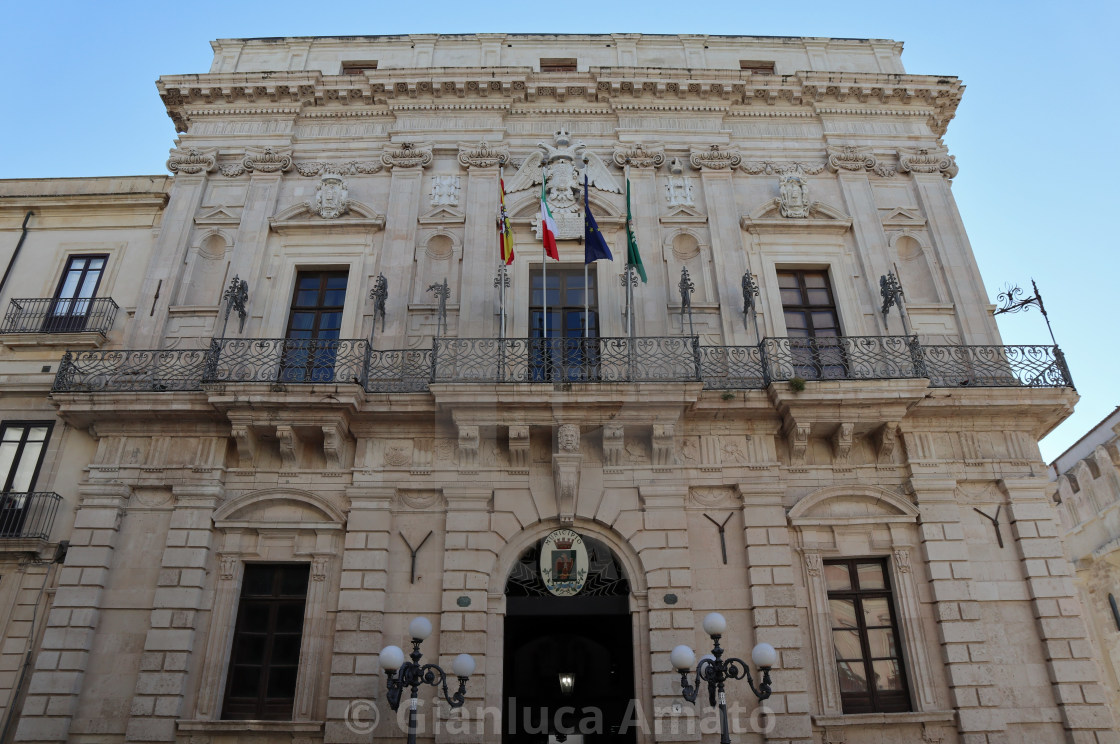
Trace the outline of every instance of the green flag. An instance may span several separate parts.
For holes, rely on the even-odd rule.
[[[626,221],[627,243],[627,263],[634,265],[643,283],[647,282],[647,276],[640,255],[634,231],[631,209],[630,192],[630,183],[627,177],[626,186],[626,196],[627,212]]]

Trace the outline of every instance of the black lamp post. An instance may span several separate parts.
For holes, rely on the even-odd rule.
[[[707,683],[710,705],[718,705],[721,730],[721,744],[730,744],[730,740],[726,706],[725,683],[727,679],[746,679],[749,686],[760,702],[771,696],[770,670],[777,662],[777,651],[768,643],[758,643],[752,651],[752,659],[763,676],[757,688],[745,662],[738,658],[723,659],[724,650],[719,641],[728,626],[725,619],[720,613],[710,613],[703,619],[703,629],[713,640],[713,650],[696,664],[696,677],[691,685],[688,679],[688,673],[696,662],[695,653],[688,645],[680,645],[674,648],[670,656],[672,666],[681,673],[682,695],[689,703],[695,703],[699,690],[700,680]]]
[[[421,664],[420,644],[432,633],[432,623],[424,617],[415,617],[408,626],[414,650],[409,654],[411,661],[404,661],[404,651],[399,647],[391,645],[382,649],[379,656],[380,664],[387,674],[386,691],[388,702],[393,711],[398,711],[404,687],[411,688],[408,731],[408,744],[416,744],[418,691],[421,683],[442,688],[443,695],[451,709],[460,707],[465,703],[465,683],[475,669],[475,660],[468,654],[459,654],[452,663],[452,671],[459,679],[459,688],[453,695],[449,694],[446,673],[438,664]]]

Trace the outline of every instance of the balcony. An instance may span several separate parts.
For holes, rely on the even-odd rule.
[[[113,325],[118,307],[113,299],[106,297],[89,299],[31,298],[12,299],[0,327],[0,340],[7,346],[37,346],[48,345],[74,347],[98,347],[104,342]]]
[[[851,380],[928,379],[931,387],[1074,387],[1063,356],[1057,346],[923,346],[915,337],[893,336],[871,337],[770,338],[755,346],[700,346],[696,336],[575,339],[436,339],[431,349],[375,350],[366,340],[216,339],[208,349],[66,351],[52,388],[53,392],[180,391],[201,390],[204,384],[270,383],[278,385],[354,384],[376,393],[425,392],[431,383],[590,383],[703,382],[705,389],[763,389],[773,382],[793,379],[842,381]]]
[[[61,496],[52,492],[30,492],[28,493],[8,493],[0,494],[0,550],[37,550],[36,541],[48,541],[59,504],[62,500]]]

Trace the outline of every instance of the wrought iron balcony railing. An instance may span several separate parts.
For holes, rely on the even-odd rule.
[[[58,508],[62,500],[62,496],[52,492],[26,492],[22,493],[0,493],[0,541],[16,539],[31,539],[48,540]]]
[[[208,349],[119,351],[68,351],[63,358],[52,390],[62,392],[201,390],[203,383],[357,384],[372,392],[415,392],[427,390],[431,383],[703,382],[710,389],[762,389],[772,382],[800,378],[807,380],[873,380],[928,378],[932,387],[1074,387],[1063,356],[1057,346],[922,346],[914,336],[770,338],[755,346],[700,347],[696,336],[671,337],[572,339],[477,339],[437,338],[431,349],[373,350],[366,340],[216,339]]]
[[[28,299],[12,299],[0,327],[0,333],[66,333],[95,332],[106,336],[112,327],[118,307],[110,297],[87,299],[34,298]]]

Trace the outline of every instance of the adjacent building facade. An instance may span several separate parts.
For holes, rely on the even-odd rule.
[[[26,742],[389,742],[405,736],[388,704],[380,648],[409,645],[409,621],[424,615],[436,628],[420,649],[445,669],[464,651],[478,662],[454,713],[423,688],[423,741],[696,741],[714,738],[711,714],[685,702],[668,654],[678,643],[708,650],[700,620],[718,610],[729,622],[721,644],[737,657],[764,641],[778,650],[764,716],[744,680],[727,682],[737,742],[1118,742],[1062,545],[1038,439],[1069,415],[1077,394],[1057,348],[1003,346],[950,186],[958,168],[941,141],[964,89],[955,77],[906,74],[897,41],[699,36],[479,35],[217,40],[209,73],[161,77],[158,91],[180,134],[163,177],[1,181],[0,461],[6,477],[0,523],[0,691],[6,740]],[[584,264],[584,205],[589,206],[616,259]],[[515,260],[501,269],[497,231],[502,179]],[[555,220],[559,261],[542,257],[541,192]]]

